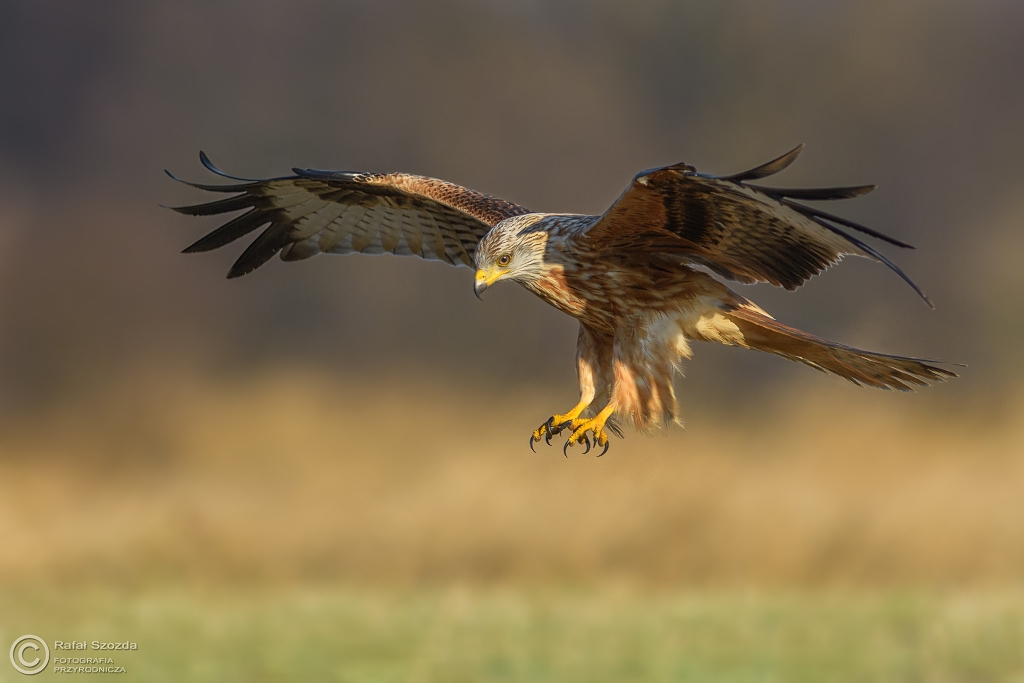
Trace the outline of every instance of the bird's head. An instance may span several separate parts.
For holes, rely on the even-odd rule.
[[[537,222],[544,218],[544,214],[527,214],[506,219],[498,224],[480,240],[475,253],[476,271],[474,291],[478,297],[491,285],[501,280],[510,279],[526,285],[543,277],[544,254],[548,235]]]

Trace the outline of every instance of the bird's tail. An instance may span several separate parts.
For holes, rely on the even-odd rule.
[[[755,306],[740,306],[725,313],[725,317],[737,326],[742,336],[742,346],[776,354],[808,365],[824,372],[830,372],[860,385],[911,392],[916,387],[944,381],[957,376],[954,372],[933,365],[934,361],[864,351],[823,339],[777,322]]]

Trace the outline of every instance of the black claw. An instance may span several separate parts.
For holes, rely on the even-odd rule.
[[[572,440],[571,439],[566,441],[565,445],[563,447],[563,454],[566,458],[568,457],[567,452],[568,447],[572,444]]]
[[[595,457],[600,457],[604,455],[608,450],[610,446],[610,440],[605,443],[605,444],[603,449],[601,453]]]
[[[591,443],[588,436],[584,434],[583,437],[582,437],[585,443],[586,449],[583,454],[587,454],[591,448]]]
[[[534,446],[534,438],[532,434],[531,433],[529,440],[529,445],[531,449],[531,451],[536,452]]]

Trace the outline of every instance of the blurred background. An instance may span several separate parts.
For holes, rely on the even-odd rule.
[[[1024,673],[1024,268],[1024,5],[1009,0],[818,2],[316,2],[3,2],[0,41],[0,638],[25,632],[144,634],[149,650],[132,659],[137,680],[291,680],[299,671],[337,680],[817,680],[1018,680]],[[548,416],[575,403],[575,323],[512,284],[473,298],[469,271],[403,257],[325,256],[292,265],[274,260],[243,279],[223,279],[243,243],[201,256],[178,252],[218,224],[162,209],[208,199],[162,174],[208,182],[198,149],[227,172],[252,178],[286,174],[292,166],[417,173],[443,178],[543,211],[602,213],[639,169],[683,161],[711,173],[736,173],[804,142],[808,148],[777,182],[799,187],[879,183],[876,193],[833,210],[917,246],[913,252],[883,247],[938,304],[932,312],[892,272],[865,260],[847,261],[793,293],[762,286],[738,288],[787,324],[862,348],[967,363],[960,379],[909,396],[866,390],[771,356],[700,344],[677,387],[686,427],[653,437],[629,433],[603,458],[526,448],[526,435]],[[316,657],[274,636],[315,628]],[[225,649],[198,652],[194,633],[221,634]]]

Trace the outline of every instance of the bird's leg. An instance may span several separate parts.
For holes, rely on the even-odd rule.
[[[593,436],[594,447],[602,446],[603,450],[599,456],[607,452],[609,445],[609,437],[604,428],[606,423],[615,409],[610,403],[591,419],[574,419],[571,425],[573,430],[563,449],[563,453],[575,443],[586,444],[587,448],[586,452],[590,451],[590,440],[586,434],[589,430]]]
[[[550,440],[552,436],[557,436],[561,431],[567,427],[575,427],[578,417],[587,407],[592,399],[585,396],[576,406],[566,413],[553,415],[544,423],[533,432],[530,439],[530,446],[532,450],[534,442],[538,442],[543,438],[550,446]]]
[[[577,373],[580,385],[580,402],[565,414],[553,415],[531,435],[529,444],[532,450],[535,442],[539,442],[543,438],[549,446],[551,438],[559,434],[566,428],[575,431],[584,421],[579,417],[595,399],[597,387],[598,372],[601,365],[601,356],[595,346],[595,339],[585,326],[581,325],[577,349]],[[610,344],[604,344],[610,349]]]

